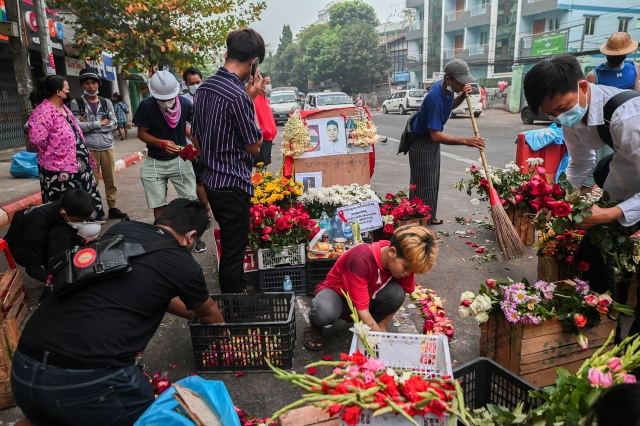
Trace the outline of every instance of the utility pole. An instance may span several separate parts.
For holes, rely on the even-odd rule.
[[[28,60],[28,51],[24,41],[25,31],[21,17],[22,16],[20,11],[19,0],[5,0],[5,4],[7,15],[7,20],[16,23],[18,28],[18,36],[9,36],[9,45],[12,55],[12,59],[19,98],[21,122],[26,124],[31,112],[31,105],[29,99],[29,95],[34,87],[31,77],[31,72]],[[28,140],[25,135],[25,146],[29,149]]]
[[[46,5],[45,0],[34,0],[34,10],[35,10],[40,42],[40,51],[45,75],[56,75],[55,65],[50,44],[50,38],[48,24],[48,19],[46,11]]]

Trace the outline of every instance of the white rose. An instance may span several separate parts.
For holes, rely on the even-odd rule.
[[[489,316],[487,312],[479,312],[475,317],[476,320],[478,325],[480,325],[485,322],[489,319]]]
[[[459,314],[461,317],[466,318],[470,317],[472,314],[471,308],[460,305],[462,306],[459,306]]]
[[[460,302],[462,302],[466,300],[473,301],[475,298],[474,292],[466,291],[461,294]]]
[[[472,311],[473,315],[476,315],[483,310],[481,308],[482,306],[482,304],[475,298],[469,306],[469,309]]]
[[[486,295],[482,294],[476,297],[476,302],[477,300],[479,304],[482,311],[488,311],[492,309],[492,302],[490,297]]]

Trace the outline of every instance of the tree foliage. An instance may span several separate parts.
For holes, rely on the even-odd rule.
[[[124,71],[151,71],[171,65],[181,70],[190,65],[201,66],[224,45],[227,33],[234,29],[246,27],[258,17],[267,4],[259,0],[147,0],[143,2],[128,0],[51,0],[52,4],[75,15],[75,20],[70,23],[76,31],[76,42],[82,57],[97,57],[103,50],[114,52],[114,63],[123,66]]]
[[[390,65],[390,61],[384,47],[380,45],[380,40],[375,28],[378,22],[373,8],[360,0],[354,0],[337,4],[330,11],[330,19],[328,23],[309,26],[300,32],[293,43],[287,44],[286,31],[291,29],[285,26],[277,51],[270,62],[273,86],[296,86],[305,91],[309,81],[313,81],[316,85],[320,82],[329,80],[339,83],[343,90],[349,93],[353,93],[370,90],[371,86],[385,81]]]

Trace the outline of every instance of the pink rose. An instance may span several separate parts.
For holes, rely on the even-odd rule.
[[[607,361],[607,366],[611,371],[616,372],[620,371],[623,367],[623,365],[621,361],[618,357],[614,357]]]
[[[585,303],[587,303],[587,305],[594,306],[596,306],[597,305],[599,301],[598,297],[592,294],[588,294],[590,295],[585,296]]]
[[[623,383],[636,383],[637,381],[636,377],[634,375],[630,374],[624,374],[623,379]]]
[[[588,378],[589,382],[593,385],[600,385],[602,381],[602,372],[599,370],[595,368],[590,368],[588,372]]]

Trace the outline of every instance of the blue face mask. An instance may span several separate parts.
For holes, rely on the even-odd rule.
[[[194,95],[196,91],[200,86],[200,84],[194,84],[196,85],[189,86],[188,89],[191,95]]]
[[[579,101],[581,91],[578,85],[578,102],[569,110],[563,113],[556,117],[550,117],[551,121],[562,126],[573,127],[579,123],[587,112],[589,104],[586,103],[585,107],[581,107]]]

